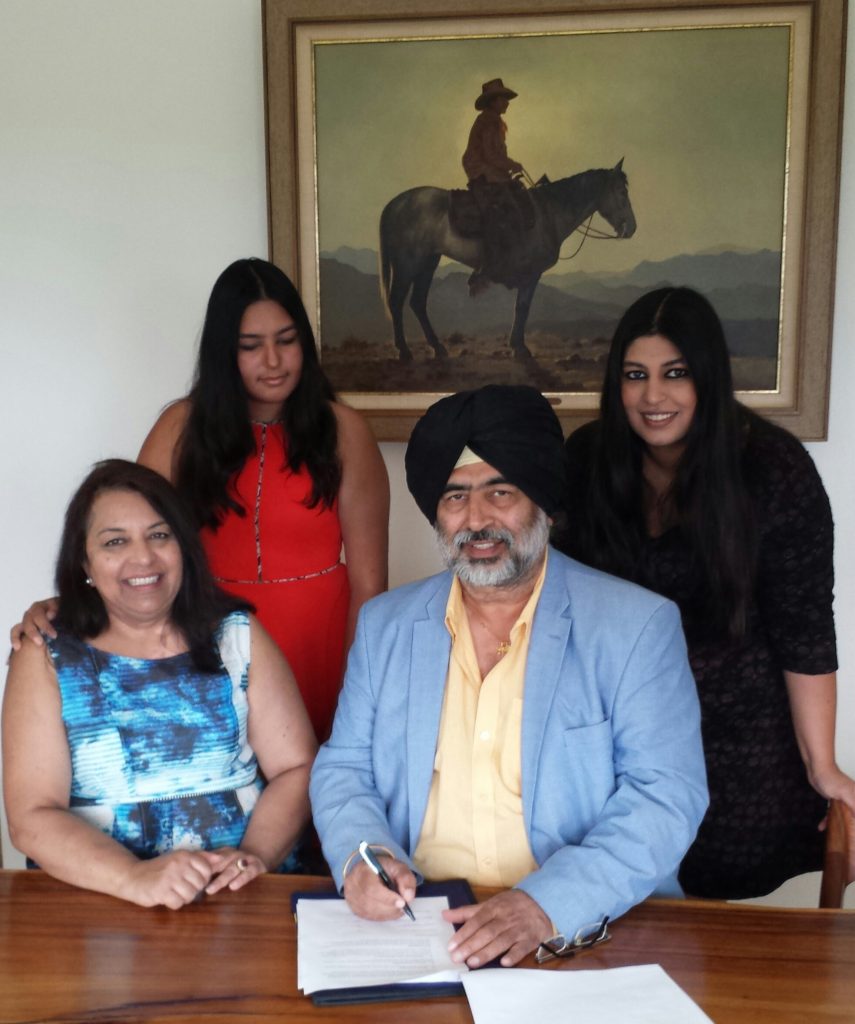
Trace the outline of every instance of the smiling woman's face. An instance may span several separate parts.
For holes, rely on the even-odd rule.
[[[658,334],[636,338],[625,351],[622,369],[621,398],[630,426],[648,447],[682,446],[692,423],[697,404],[697,395],[687,364],[678,348],[664,336]]]
[[[117,619],[136,626],[166,622],[170,619],[172,606],[181,586],[183,571],[182,553],[171,529],[158,512],[137,491],[113,490],[100,493],[92,503],[86,540],[86,559],[83,568],[101,597],[111,620]]]

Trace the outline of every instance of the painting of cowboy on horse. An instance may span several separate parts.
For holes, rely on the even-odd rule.
[[[744,140],[770,155],[784,147],[787,50],[768,33],[746,51],[733,80],[717,72],[728,63],[719,35],[690,31],[678,33],[534,35],[453,40],[392,37],[389,42],[322,46],[314,53],[316,161],[301,177],[316,182],[316,225],[301,225],[301,236],[317,246],[306,293],[319,296],[316,316],[323,365],[339,392],[396,396],[457,390],[489,382],[534,383],[545,391],[597,396],[610,336],[622,311],[641,293],[666,282],[691,285],[713,298],[733,339],[735,375],[744,389],[774,388],[779,342],[783,183],[777,158],[762,163]],[[768,188],[750,190],[750,204],[729,182],[757,181],[760,166],[769,170]],[[738,105],[746,90],[756,100],[756,110]],[[668,109],[667,123],[655,112]]]
[[[431,282],[442,255],[474,268],[468,280],[469,295],[476,298],[494,282],[516,290],[517,296],[509,344],[515,356],[533,358],[524,341],[525,324],[541,274],[557,262],[563,241],[596,211],[613,227],[616,238],[630,238],[637,230],[621,160],[611,170],[593,170],[554,182],[542,181],[527,190],[520,180],[524,167],[508,156],[505,142],[506,126],[501,116],[517,93],[507,89],[499,78],[486,82],[474,105],[480,112],[472,128],[462,163],[469,178],[468,191],[459,194],[427,186],[409,190],[390,200],[380,217],[380,247],[382,282],[393,325],[395,345],[403,362],[412,357],[404,336],[402,313],[407,296],[427,342],[438,357],[448,355],[428,319],[427,300]]]

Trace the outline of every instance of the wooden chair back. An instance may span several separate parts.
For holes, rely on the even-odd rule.
[[[832,800],[829,807],[824,864],[821,884],[819,904],[821,908],[842,908],[846,888],[855,878],[855,817],[844,804],[837,800]]]

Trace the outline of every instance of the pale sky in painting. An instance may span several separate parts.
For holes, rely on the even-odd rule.
[[[397,193],[420,184],[466,187],[460,160],[476,112],[473,105],[483,82],[497,76],[519,93],[506,114],[509,153],[535,178],[546,172],[553,180],[591,168],[613,166],[622,156],[639,229],[633,239],[587,244],[582,257],[555,270],[621,271],[643,260],[724,247],[781,249],[789,35],[787,28],[781,27],[719,28],[503,38],[327,44],[315,46],[321,250],[345,246],[377,248],[377,226],[382,207]]]

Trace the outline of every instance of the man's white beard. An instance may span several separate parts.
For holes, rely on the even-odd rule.
[[[517,538],[507,529],[471,531],[461,531],[449,538],[443,532],[437,522],[435,534],[441,556],[446,567],[456,574],[462,583],[473,586],[511,587],[526,577],[541,558],[548,543],[550,526],[548,517],[542,509],[536,508],[530,524],[521,530]],[[507,551],[503,557],[470,561],[462,553],[462,548],[465,544],[492,540],[504,542]]]

